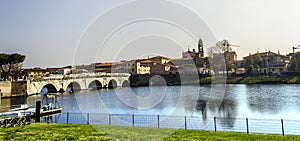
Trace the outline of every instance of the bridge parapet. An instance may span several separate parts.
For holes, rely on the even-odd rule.
[[[48,77],[43,77],[39,79],[35,80],[37,79],[31,79],[31,81],[41,81],[58,80],[63,80],[76,79],[87,78],[91,78],[108,77],[126,77],[124,78],[128,77],[129,79],[130,75],[129,73],[80,73],[82,74],[78,74],[62,75],[52,75]]]
[[[59,75],[53,75],[49,77],[44,77],[38,80],[30,80],[29,83],[27,90],[29,94],[37,93],[41,93],[42,89],[46,87],[47,89],[51,89],[54,91],[65,91],[69,88],[71,87],[73,89],[76,85],[77,89],[90,89],[93,83],[98,84],[97,88],[99,87],[103,88],[116,87],[122,87],[125,83],[129,84],[130,82],[129,78],[131,74],[127,73],[83,73],[81,74]]]

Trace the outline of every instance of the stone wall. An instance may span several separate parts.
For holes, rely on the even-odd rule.
[[[27,81],[18,81],[16,82],[12,82],[11,96],[13,97],[18,96],[22,96],[24,95],[24,91],[26,90],[27,85]]]
[[[0,81],[0,89],[1,97],[10,97],[11,95],[11,90],[12,86],[10,85],[12,85],[11,81]]]
[[[0,89],[1,97],[9,97],[22,96],[24,95],[24,91],[27,87],[27,81],[20,81],[16,82],[6,81],[0,81]]]

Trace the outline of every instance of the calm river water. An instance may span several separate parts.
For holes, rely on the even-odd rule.
[[[93,91],[89,90],[77,92],[74,94],[64,93],[59,95],[59,102],[62,107],[64,112],[88,112],[122,114],[140,114],[187,115],[203,115],[203,112],[207,112],[218,109],[217,117],[244,118],[285,119],[299,119],[300,115],[300,85],[289,85],[285,84],[279,85],[248,85],[241,84],[237,85],[225,85],[224,94],[221,94],[216,98],[211,91],[216,88],[210,85],[204,86],[179,86],[157,87],[139,87],[108,89],[104,89],[97,91]],[[35,105],[35,101],[43,99],[40,95],[26,97],[26,101],[23,97],[6,99],[2,99],[1,102],[2,111],[13,105],[21,104],[25,101],[30,105]],[[211,104],[208,107],[207,103],[210,99]]]
[[[266,85],[248,85],[240,84],[238,85],[226,85],[224,88],[223,85],[189,86],[143,87],[131,87],[112,89],[104,89],[96,91],[88,90],[80,91],[73,94],[65,93],[59,95],[59,103],[63,108],[63,112],[78,113],[126,114],[147,115],[185,116],[191,116],[202,117],[203,121],[215,116],[220,118],[237,119],[242,119],[240,124],[244,125],[244,118],[265,120],[258,123],[259,124],[275,119],[276,133],[280,132],[280,123],[276,119],[284,119],[290,121],[291,126],[294,126],[294,120],[300,120],[300,84],[291,85],[286,84]],[[36,100],[42,100],[42,95],[34,95],[26,98],[22,97],[1,100],[2,111],[7,110],[9,106],[22,104],[25,100],[28,105],[35,105]],[[291,134],[299,134],[297,130],[299,127],[290,128]],[[230,128],[233,128],[232,121],[226,121]],[[265,132],[274,131],[272,129],[260,132]],[[236,126],[239,121],[235,119]],[[258,131],[261,127],[257,127]],[[243,132],[245,127],[242,127]]]

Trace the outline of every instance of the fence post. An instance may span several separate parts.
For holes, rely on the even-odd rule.
[[[89,124],[89,113],[87,113],[87,124]]]
[[[282,136],[284,136],[284,128],[283,119],[281,119],[282,131]]]
[[[111,125],[111,114],[109,114],[109,125]]]
[[[214,123],[215,133],[217,131],[216,122],[216,117],[214,117]]]
[[[187,120],[185,115],[184,119],[185,123],[185,130],[187,130]]]
[[[69,124],[69,112],[67,112],[67,124]]]
[[[157,117],[158,126],[156,127],[160,128],[160,121],[159,123],[160,118],[158,114]]]
[[[249,129],[248,118],[246,118],[246,126],[247,134],[249,134]]]
[[[35,118],[35,122],[40,122],[40,115],[41,105],[41,101],[36,101],[36,109]]]
[[[132,125],[133,127],[135,123],[133,122],[135,122],[134,119],[134,114],[132,114]]]

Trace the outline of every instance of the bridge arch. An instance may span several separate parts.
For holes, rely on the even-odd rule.
[[[71,82],[67,85],[66,92],[73,93],[74,91],[78,91],[81,90],[80,84],[77,82]]]
[[[42,94],[53,93],[57,93],[57,87],[56,89],[55,85],[51,84],[47,84],[43,86],[42,87],[40,91],[38,92]]]
[[[95,81],[90,82],[88,86],[88,89],[94,90],[98,90],[102,88],[103,86],[101,82],[97,80],[93,80]]]
[[[129,81],[128,80],[124,80],[122,83],[122,87],[129,87],[130,85]]]
[[[117,88],[118,86],[118,84],[116,80],[115,79],[111,79],[108,84],[108,88],[111,89]]]

